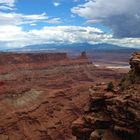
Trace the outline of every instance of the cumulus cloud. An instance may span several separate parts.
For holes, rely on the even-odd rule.
[[[2,26],[4,27],[0,28],[0,44],[2,44],[4,48],[11,47],[22,47],[26,45],[34,44],[47,43],[76,43],[89,42],[94,40],[96,42],[104,38],[107,38],[107,35],[104,35],[102,31],[99,29],[92,27],[71,26],[47,26],[37,30],[31,30],[27,32],[23,31],[24,30],[20,27],[16,26],[12,26],[6,25],[8,26]]]
[[[12,25],[4,25],[0,26],[0,49],[9,48],[21,46],[26,44],[27,38],[27,33],[23,31],[21,27],[16,26]]]
[[[78,6],[71,9],[72,13],[76,14],[87,19],[87,23],[93,23],[98,22],[102,23],[107,26],[111,29],[115,37],[121,38],[126,37],[140,37],[140,9],[139,11],[140,4],[140,0],[115,0],[117,1],[109,0],[88,0],[83,4]]]
[[[13,25],[12,26],[6,25],[1,27],[0,30],[0,46],[3,48],[7,48],[22,47],[28,45],[38,44],[42,44],[47,43],[45,44],[52,43],[89,43],[93,44],[100,43],[107,43],[118,44],[122,46],[133,47],[137,47],[139,48],[140,43],[140,39],[138,38],[132,38],[114,39],[111,34],[106,34],[102,31],[99,29],[92,27],[72,26],[48,26],[44,27],[41,29],[36,29],[28,31],[24,31],[21,27]]]
[[[10,26],[0,26],[1,27],[0,30],[0,41],[12,41],[17,39],[15,38],[21,37],[23,35],[21,31],[23,29],[20,27],[16,26],[12,26],[8,25]]]

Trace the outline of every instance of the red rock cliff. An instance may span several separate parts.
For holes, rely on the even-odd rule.
[[[73,135],[77,137],[77,140],[139,140],[140,138],[140,86],[139,88],[140,80],[140,53],[134,53],[131,58],[130,61],[131,69],[129,73],[124,77],[120,83],[120,87],[113,89],[113,86],[107,85],[102,85],[98,86],[98,85],[91,89],[91,93],[90,100],[85,110],[85,111],[84,115],[75,121],[74,121],[72,125],[72,129]]]
[[[56,61],[64,60],[68,59],[67,54],[65,53],[24,53],[20,54],[14,53],[1,53],[0,56],[0,64],[8,64],[6,63],[10,64],[27,63],[32,63],[36,62],[34,63],[41,62]]]

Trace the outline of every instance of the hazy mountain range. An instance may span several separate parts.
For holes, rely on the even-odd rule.
[[[137,50],[139,49],[124,47],[111,44],[101,43],[103,44],[96,44],[80,43],[75,43],[73,44],[42,44],[32,45],[26,46],[22,48],[17,48],[5,50],[6,51],[11,52],[9,51],[16,52],[40,52],[44,51],[49,52],[68,52],[69,54],[73,53],[72,54],[78,53],[82,51],[85,51],[89,53],[94,52],[115,52],[113,51],[122,52],[132,52]]]

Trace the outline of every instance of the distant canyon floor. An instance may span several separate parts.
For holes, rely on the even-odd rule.
[[[107,83],[111,81],[115,84],[120,80],[127,71],[121,69],[116,70],[105,68],[95,67],[94,62],[90,63],[85,53],[84,53],[74,59],[69,59],[66,54],[57,54],[57,57],[55,59],[55,54],[52,56],[47,54],[29,55],[6,54],[1,56],[0,73],[0,140],[75,140],[71,133],[71,123],[83,113],[83,110],[89,98],[90,88],[95,85]]]

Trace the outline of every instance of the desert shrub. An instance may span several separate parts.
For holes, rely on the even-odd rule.
[[[120,89],[123,90],[125,89],[125,85],[126,77],[123,77],[120,82],[119,85]]]
[[[109,82],[107,86],[107,91],[113,91],[114,87],[113,83],[111,82]]]

